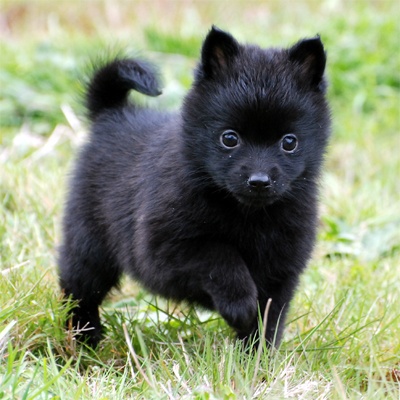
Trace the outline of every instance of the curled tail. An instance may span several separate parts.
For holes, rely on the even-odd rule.
[[[161,94],[157,74],[153,66],[145,62],[131,59],[115,59],[98,69],[89,83],[86,92],[86,106],[89,112],[89,118],[92,120],[102,111],[109,108],[114,108],[126,104],[128,92],[132,89],[144,94],[151,96],[157,96]]]

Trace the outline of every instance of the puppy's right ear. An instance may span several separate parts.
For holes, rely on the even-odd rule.
[[[212,28],[205,39],[202,49],[201,56],[201,63],[198,69],[198,78],[204,77],[205,78],[210,78],[215,77],[222,73],[226,72],[232,60],[239,52],[240,45],[229,33],[225,32],[214,26]]]

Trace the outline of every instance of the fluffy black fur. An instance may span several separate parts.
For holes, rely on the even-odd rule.
[[[272,299],[266,336],[268,343],[279,343],[287,311],[301,273],[310,257],[315,240],[317,221],[317,183],[329,134],[330,118],[326,100],[324,72],[326,56],[319,37],[300,41],[290,49],[262,49],[256,46],[239,44],[231,35],[213,27],[205,39],[193,86],[186,97],[181,112],[163,113],[132,104],[126,99],[130,88],[153,97],[160,93],[158,82],[150,65],[131,59],[117,59],[98,69],[87,89],[87,106],[92,124],[89,140],[80,153],[70,186],[63,226],[63,239],[59,259],[61,287],[66,295],[80,301],[73,311],[73,327],[87,327],[86,336],[91,345],[96,345],[102,335],[98,308],[106,295],[118,282],[122,272],[127,273],[149,290],[162,296],[179,301],[184,300],[219,312],[241,339],[257,333],[259,307],[262,313],[268,300]]]

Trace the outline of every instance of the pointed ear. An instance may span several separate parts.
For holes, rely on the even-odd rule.
[[[323,79],[326,62],[326,54],[322,43],[319,36],[315,37],[316,38],[302,40],[289,49],[289,59],[300,67],[300,74],[302,79],[316,89],[323,91],[325,87],[324,79]]]
[[[211,30],[208,34],[203,44],[201,55],[201,62],[199,69],[202,77],[213,77],[227,70],[232,59],[238,54],[240,45],[229,33],[225,32],[214,26],[213,25]]]

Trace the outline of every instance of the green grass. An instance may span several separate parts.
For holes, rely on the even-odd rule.
[[[400,154],[400,32],[398,20],[400,5],[395,1],[318,2],[312,0],[293,2],[108,2],[55,2],[1,1],[2,19],[0,91],[0,399],[252,399],[400,399],[400,331]],[[105,301],[102,314],[108,333],[97,352],[77,346],[72,335],[63,329],[67,309],[63,306],[57,283],[56,255],[66,180],[73,156],[85,136],[85,122],[80,101],[81,83],[87,60],[109,49],[127,48],[127,52],[144,54],[160,66],[165,82],[164,95],[150,103],[163,108],[177,108],[190,82],[202,38],[212,23],[229,30],[241,40],[266,45],[288,45],[303,37],[320,33],[328,50],[328,70],[334,126],[321,192],[321,223],[317,248],[292,305],[284,340],[279,350],[262,353],[259,363],[256,356],[244,353],[227,325],[216,315],[155,299],[128,280]]]

